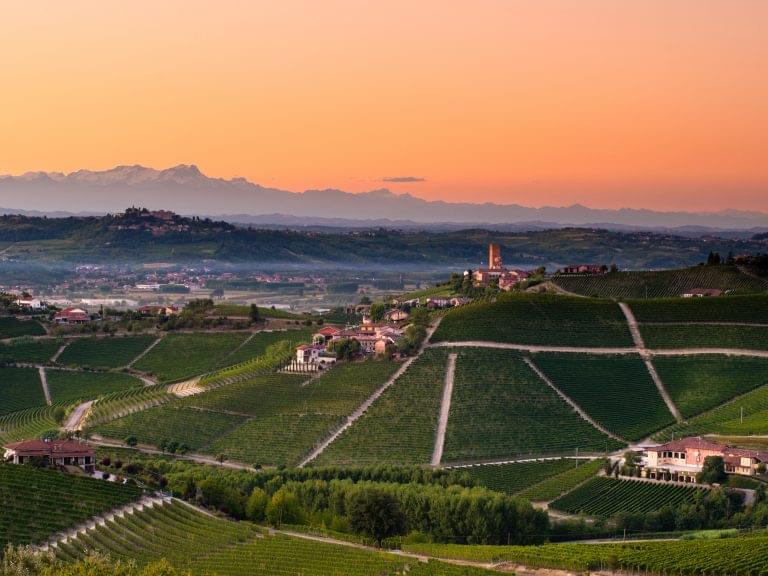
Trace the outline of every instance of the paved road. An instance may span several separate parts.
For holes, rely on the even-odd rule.
[[[457,355],[455,352],[448,355],[441,406],[438,425],[431,463],[432,467],[438,467],[441,463],[452,397],[455,374],[455,370]]]
[[[416,354],[408,358],[392,376],[378,389],[368,398],[348,417],[344,424],[323,441],[306,457],[299,463],[297,467],[302,468],[315,459],[346,430],[358,419],[362,416],[379,397],[405,372],[414,360],[419,357],[426,347],[428,342],[432,335],[439,325],[442,317],[438,318],[434,325],[427,330],[427,334],[422,344]]]
[[[83,422],[88,411],[95,401],[87,401],[77,406],[69,415],[62,428],[67,431],[72,431],[81,430],[84,422]]]

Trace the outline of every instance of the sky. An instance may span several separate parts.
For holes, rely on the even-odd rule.
[[[517,203],[530,206],[583,204],[603,208],[640,207],[668,210],[768,209],[768,2],[764,0],[322,0],[215,0],[48,1],[4,2],[0,22],[0,173],[104,169],[121,164],[141,164],[158,168],[192,162],[211,177],[244,177],[258,184],[286,189],[337,188],[357,192],[384,187],[433,200]]]

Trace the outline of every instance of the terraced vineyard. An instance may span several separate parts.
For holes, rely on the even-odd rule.
[[[454,309],[447,313],[432,338],[432,342],[477,340],[534,345],[554,345],[588,347],[610,346],[614,347],[633,346],[633,341],[624,316],[616,303],[609,301],[567,297],[544,294],[514,294],[500,297],[497,302],[473,304]]]
[[[603,477],[596,477],[549,504],[550,508],[573,514],[585,514],[590,516],[609,517],[620,512],[637,513],[645,513],[654,511],[668,505],[673,506],[693,502],[700,488],[668,484],[616,479]]]
[[[768,283],[743,273],[738,268],[731,266],[701,266],[687,269],[656,271],[636,271],[618,272],[595,276],[554,276],[551,281],[568,292],[585,296],[604,298],[653,298],[678,297],[688,290],[699,288],[717,288],[747,294],[762,293],[768,290]]]
[[[570,468],[561,473],[546,479],[525,489],[518,494],[521,497],[534,501],[550,501],[568,492],[577,486],[596,475],[602,467],[604,463],[604,459],[596,459],[587,462],[583,462],[577,467]]]
[[[141,492],[138,487],[118,484],[31,467],[0,463],[0,521],[0,545],[30,543],[37,543],[60,531],[75,525],[91,517],[138,498]]]
[[[51,399],[55,403],[81,401],[96,398],[100,396],[143,386],[142,382],[129,374],[110,372],[77,372],[73,371],[48,369],[46,372]]]
[[[84,557],[91,550],[101,551],[117,559],[135,559],[140,565],[164,557],[174,565],[195,574],[218,574],[224,576],[244,576],[253,574],[281,576],[292,574],[311,576],[368,576],[372,575],[393,576],[406,573],[415,576],[470,576],[490,573],[481,569],[454,566],[434,561],[427,563],[382,552],[378,552],[296,538],[281,534],[270,535],[248,523],[236,523],[207,516],[176,501],[118,517],[79,536],[76,540],[58,545],[56,555],[65,560]]]
[[[21,337],[11,340],[6,343],[0,343],[0,362],[13,363],[46,363],[51,359],[58,349],[60,345],[60,341],[56,339],[46,339],[34,340],[30,338]]]
[[[677,356],[661,356],[654,358],[654,364],[675,404],[686,419],[720,405],[737,396],[768,384],[768,359],[762,358],[736,357],[710,355],[693,357]]]
[[[538,546],[468,546],[445,544],[412,544],[403,546],[406,550],[435,557],[461,559],[479,562],[502,562],[517,563],[533,567],[562,569],[580,572],[622,569],[633,573],[654,574],[666,576],[686,576],[717,575],[743,576],[762,575],[768,573],[768,560],[763,552],[768,544],[768,537],[760,536],[707,540],[646,542],[611,544],[550,544]]]
[[[247,361],[255,357],[263,355],[269,346],[282,341],[288,341],[291,348],[301,343],[310,341],[313,331],[309,329],[301,329],[297,330],[271,331],[258,332],[242,346],[226,356],[219,361],[219,366],[225,366],[232,365]]]
[[[293,355],[294,349],[288,340],[282,340],[268,346],[263,354],[245,361],[219,369],[203,376],[198,382],[200,386],[215,387],[234,383],[273,372],[287,363]]]
[[[148,409],[171,401],[174,397],[166,391],[164,386],[146,386],[145,387],[133,388],[109,394],[98,399],[92,407],[87,420],[87,425],[92,427],[139,411]]]
[[[0,367],[0,414],[4,414],[46,404],[45,398],[37,369],[29,368]]]
[[[339,464],[409,464],[429,462],[434,445],[448,353],[442,349],[428,349],[414,361],[405,373],[349,428],[315,460],[318,465]]]
[[[575,467],[576,461],[567,459],[554,459],[529,462],[502,464],[481,465],[460,469],[468,474],[482,485],[492,490],[509,494],[516,494],[551,477],[562,473]]]
[[[9,316],[0,317],[0,339],[9,338],[13,338],[23,336],[38,336],[45,335],[45,330],[40,323],[35,320],[24,320]]]
[[[446,436],[443,461],[448,462],[460,462],[555,454],[573,454],[576,449],[585,452],[603,452],[616,449],[624,445],[611,439],[584,420],[537,376],[524,362],[522,356],[515,351],[482,349],[461,349],[457,360],[453,396]]]
[[[755,323],[768,324],[768,295],[752,295],[748,296],[728,296],[708,298],[672,298],[666,299],[630,301],[629,304],[638,322],[643,323],[695,323],[718,322]]]
[[[154,374],[163,382],[169,382],[179,380],[201,374],[215,368],[224,357],[245,341],[248,335],[244,333],[225,333],[169,334],[144,357],[134,364],[135,369]]]
[[[73,365],[106,368],[119,368],[127,365],[150,345],[157,338],[150,335],[134,336],[87,338],[74,339],[59,357],[58,362],[65,365]]]
[[[638,440],[674,422],[674,418],[666,406],[639,355],[619,355],[611,356],[599,355],[542,353],[534,355],[533,360],[552,382],[606,429],[628,440]]]
[[[674,425],[654,435],[654,439],[661,441],[667,441],[673,437],[678,438],[682,436],[703,435],[710,433],[739,436],[762,435],[768,434],[768,386],[762,386],[737,398],[691,419],[686,422]]]
[[[700,324],[641,324],[640,329],[647,347],[653,349],[712,348],[727,348],[757,350],[768,350],[768,326]]]
[[[14,412],[0,416],[0,441],[6,443],[29,439],[39,438],[44,435],[57,434],[59,424],[54,418],[54,411],[57,406],[38,406],[36,407]]]

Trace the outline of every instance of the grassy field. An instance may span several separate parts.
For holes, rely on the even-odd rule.
[[[726,296],[706,298],[672,298],[653,300],[638,300],[628,302],[636,318],[641,323],[723,322],[758,323],[768,324],[768,295],[751,295],[749,296]]]
[[[510,494],[516,494],[547,479],[560,474],[575,467],[575,461],[566,459],[554,459],[529,462],[483,465],[460,469],[489,489]]]
[[[316,462],[318,465],[389,464],[416,464],[429,462],[434,444],[448,352],[441,349],[431,349],[425,351],[408,369],[363,415],[320,455]]]
[[[701,435],[709,433],[738,436],[763,435],[768,434],[768,386],[762,386],[685,422],[667,428],[653,437],[661,441],[668,441],[673,435],[676,439],[682,436]]]
[[[577,486],[596,475],[602,467],[604,463],[604,459],[597,459],[588,461],[578,461],[580,465],[571,467],[560,473],[531,486],[520,492],[518,496],[534,501],[551,501],[575,488]]]
[[[97,367],[102,368],[117,368],[126,366],[150,345],[157,337],[149,335],[113,337],[87,338],[77,339],[68,344],[64,351],[57,360],[59,364]]]
[[[0,415],[46,404],[45,398],[37,369],[30,368],[0,367]]]
[[[405,574],[413,576],[471,576],[492,573],[481,569],[444,564],[436,561],[424,562],[387,553],[290,537],[282,534],[269,534],[249,523],[237,523],[208,516],[176,501],[112,520],[60,546],[57,551],[60,558],[66,560],[83,557],[94,550],[104,553],[115,559],[135,560],[140,566],[163,557],[175,566],[196,575],[213,574],[224,576],[248,576],[255,574],[266,576],[300,575],[305,576],[395,576]]]
[[[739,395],[743,394],[768,383],[768,359],[712,355],[691,357],[681,356],[661,356],[654,358],[654,364],[675,404],[686,419],[716,407]]]
[[[264,354],[267,348],[271,345],[281,341],[286,341],[290,342],[292,346],[305,342],[309,342],[314,331],[310,329],[298,329],[298,330],[263,332],[257,332],[243,345],[220,359],[217,366],[226,366],[240,363]]]
[[[503,296],[496,302],[474,304],[454,309],[447,313],[432,338],[433,342],[448,341],[477,340],[536,345],[555,345],[593,347],[608,346],[632,346],[633,342],[625,319],[617,304],[609,301],[549,295],[519,294]]]
[[[172,334],[167,336],[145,356],[134,365],[136,369],[154,374],[163,382],[179,380],[201,374],[214,369],[223,358],[244,342],[248,335],[244,333],[226,333],[217,333]]]
[[[667,408],[639,355],[619,355],[613,356],[599,355],[542,353],[533,357],[534,362],[552,382],[606,429],[627,440],[639,440],[673,422],[674,418]]]
[[[46,333],[41,324],[34,320],[22,320],[15,317],[0,317],[0,338],[13,338],[23,336],[40,336]]]
[[[141,491],[137,487],[113,483],[24,466],[5,464],[0,463],[0,519],[0,545],[38,543],[57,532],[75,525],[93,516],[139,498]]]
[[[576,449],[589,452],[604,452],[621,446],[581,418],[524,363],[522,357],[514,351],[479,349],[462,349],[457,360],[452,402],[446,435],[443,461],[448,462],[473,461],[553,454],[572,454]]]
[[[655,271],[640,271],[618,272],[597,276],[556,276],[551,280],[566,291],[586,296],[605,298],[651,298],[678,297],[686,291],[697,288],[717,288],[745,294],[764,293],[768,288],[768,283],[743,273],[735,266],[700,266],[686,269]]]
[[[573,514],[585,514],[589,516],[608,517],[621,512],[634,513],[648,513],[666,506],[677,506],[683,503],[691,503],[702,489],[693,487],[625,480],[602,477],[596,477],[549,504],[550,508]]]
[[[79,372],[48,369],[46,373],[51,398],[54,403],[82,401],[133,388],[139,388],[143,386],[142,382],[129,374],[106,372]]]
[[[768,327],[761,326],[702,324],[698,325],[690,324],[641,324],[640,329],[647,347],[652,349],[711,348],[726,348],[760,350],[768,350]]]
[[[56,339],[46,339],[34,340],[24,337],[11,340],[6,343],[0,343],[0,362],[14,363],[46,363],[52,358],[60,346],[61,342]]]
[[[597,571],[623,569],[635,574],[653,574],[665,576],[738,575],[764,574],[768,572],[768,561],[763,552],[768,545],[768,538],[764,535],[759,536],[703,540],[646,542],[606,544],[548,544],[540,546],[466,546],[451,544],[411,544],[403,546],[405,550],[435,557],[461,559],[480,562],[507,562],[534,567],[562,569],[580,573]]]

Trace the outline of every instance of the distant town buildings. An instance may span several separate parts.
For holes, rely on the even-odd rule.
[[[723,290],[715,288],[694,288],[683,293],[682,296],[684,298],[717,297],[723,295]]]
[[[514,269],[508,269],[504,267],[501,252],[499,244],[491,243],[488,249],[488,260],[489,264],[487,268],[479,268],[472,273],[473,285],[476,287],[483,287],[487,286],[494,281],[498,282],[499,289],[503,291],[508,291],[521,282],[529,278],[530,273],[522,270]]]

